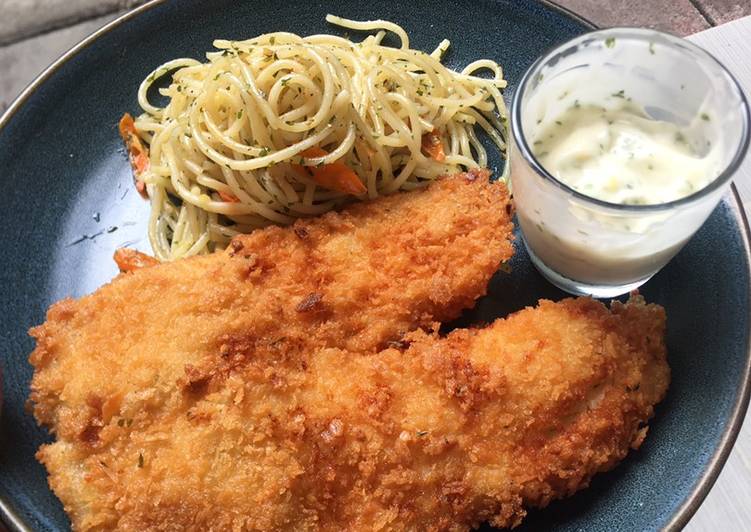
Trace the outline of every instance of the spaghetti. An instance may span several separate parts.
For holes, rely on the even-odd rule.
[[[216,52],[208,53],[206,64],[192,59],[177,59],[161,65],[142,82],[137,96],[144,113],[131,124],[120,125],[130,149],[138,183],[144,184],[151,203],[149,238],[157,258],[165,261],[224,248],[232,237],[272,223],[287,224],[299,217],[318,215],[353,197],[367,198],[420,186],[441,175],[487,165],[487,154],[476,134],[479,126],[505,154],[507,133],[506,110],[501,91],[506,85],[500,66],[491,60],[477,60],[456,73],[440,63],[449,43],[446,39],[430,54],[409,48],[409,37],[401,27],[388,21],[357,22],[328,15],[327,21],[345,28],[375,32],[357,43],[335,35],[300,36],[286,32],[269,33],[247,41],[215,40]],[[159,78],[172,73],[172,81],[159,92],[170,99],[164,108],[153,105],[146,96],[150,88]],[[399,48],[382,45],[387,30],[402,40]],[[489,70],[491,78],[476,76],[478,70]],[[144,162],[142,142],[148,144],[148,159]]]

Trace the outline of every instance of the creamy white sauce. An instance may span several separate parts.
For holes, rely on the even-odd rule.
[[[666,203],[689,195],[707,186],[719,173],[719,157],[706,140],[704,146],[694,147],[688,130],[670,122],[652,119],[641,108],[630,101],[622,90],[605,98],[601,105],[581,104],[577,100],[559,114],[548,113],[539,123],[532,138],[532,150],[542,165],[559,180],[585,195],[613,203],[635,205]],[[705,113],[699,120],[711,120]]]
[[[585,196],[620,205],[658,205],[687,197],[708,186],[720,175],[726,160],[723,124],[726,118],[712,115],[718,106],[704,85],[676,68],[674,56],[659,47],[611,41],[585,47],[575,54],[567,55],[540,72],[524,106],[521,120],[527,143],[542,166],[557,179]],[[630,210],[598,205],[566,193],[539,175],[513,151],[512,182],[519,220],[527,245],[546,267],[562,277],[587,286],[614,287],[613,296],[621,286],[641,283],[665,265],[708,216],[724,191],[719,189],[689,204],[663,209]]]

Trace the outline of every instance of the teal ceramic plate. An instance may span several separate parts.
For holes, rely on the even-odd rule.
[[[453,43],[446,62],[457,68],[480,56],[493,58],[503,65],[512,90],[526,68],[546,49],[588,29],[587,23],[552,5],[533,1],[452,0],[271,2],[231,0],[154,1],[106,27],[55,64],[32,85],[0,121],[0,226],[2,230],[0,289],[3,305],[0,315],[0,338],[5,400],[0,425],[0,509],[10,529],[65,530],[70,527],[61,505],[48,488],[44,468],[33,459],[36,449],[51,437],[24,410],[32,370],[26,359],[33,346],[25,331],[43,320],[47,305],[65,296],[81,296],[114,277],[113,250],[127,243],[148,250],[144,222],[148,207],[133,190],[130,171],[115,128],[123,111],[136,111],[136,87],[152,68],[170,58],[185,56],[201,57],[215,38],[243,39],[270,31],[291,31],[301,34],[340,31],[323,21],[327,11],[355,19],[382,18],[399,22],[410,34],[414,47],[430,50],[444,37]],[[589,488],[542,511],[531,512],[522,530],[639,530],[676,529],[685,524],[705,496],[731,449],[749,398],[749,261],[747,231],[735,197],[729,197],[672,263],[643,288],[646,299],[665,305],[669,316],[667,344],[674,378],[667,398],[659,407],[646,442],[611,473],[598,476]],[[512,275],[494,277],[489,294],[461,323],[488,320],[533,303],[540,297],[563,298],[533,270],[522,246],[517,246]]]

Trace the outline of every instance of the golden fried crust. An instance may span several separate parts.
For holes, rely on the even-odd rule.
[[[614,303],[611,311],[589,299],[543,302],[482,329],[455,331],[445,338],[419,331],[408,335],[403,346],[365,355],[328,347],[281,356],[255,351],[253,342],[227,340],[211,360],[224,368],[228,357],[235,361],[220,384],[154,384],[119,402],[122,408],[101,424],[95,446],[62,438],[38,452],[51,474],[50,482],[79,530],[465,530],[487,520],[500,527],[518,525],[528,507],[541,506],[586,486],[594,474],[611,468],[642,441],[655,404],[663,398],[670,378],[663,341],[665,321],[663,309],[637,298],[625,305]],[[104,396],[90,408],[105,410],[110,397]]]
[[[65,300],[50,307],[46,323],[29,331],[38,341],[30,360],[36,370],[31,394],[38,420],[53,427],[58,433],[73,438],[82,428],[65,429],[67,409],[92,408],[104,422],[122,410],[122,402],[137,391],[158,388],[167,395],[179,378],[205,383],[235,362],[228,356],[224,368],[201,366],[209,354],[237,344],[254,351],[269,351],[280,356],[317,347],[331,346],[356,351],[374,351],[419,326],[452,319],[486,292],[488,281],[501,262],[511,257],[511,209],[507,189],[501,184],[489,184],[487,171],[444,179],[423,190],[399,194],[298,223],[290,228],[271,227],[236,239],[226,252],[165,264],[122,275],[93,294],[77,301]],[[162,394],[149,400],[156,406],[166,398]],[[88,430],[93,440],[97,429]]]
[[[225,252],[161,265],[122,275],[90,296],[53,304],[44,324],[29,331],[38,343],[30,358],[35,370],[30,392],[36,418],[54,431],[59,442],[39,453],[51,472],[50,482],[79,529],[111,526],[115,515],[130,515],[122,509],[116,492],[90,479],[91,474],[113,482],[101,463],[88,473],[78,466],[83,458],[104,451],[126,429],[156,422],[195,396],[216,392],[228,393],[227,379],[261,359],[264,378],[282,387],[293,371],[304,370],[307,353],[326,347],[371,354],[417,327],[454,318],[486,292],[487,283],[501,262],[511,257],[512,209],[505,185],[489,183],[486,170],[441,179],[425,189],[392,195],[284,228],[272,227],[235,239]],[[215,512],[215,502],[196,493],[194,506],[188,493],[173,502],[161,504],[166,522],[199,504],[207,504],[208,516]],[[205,418],[218,436],[216,420],[200,410],[190,419],[191,427]]]

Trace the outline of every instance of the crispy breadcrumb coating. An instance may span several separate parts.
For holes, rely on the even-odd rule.
[[[37,419],[69,439],[86,430],[95,441],[98,424],[88,428],[90,403],[90,395],[115,398],[100,406],[105,420],[115,413],[124,397],[155,386],[167,391],[179,378],[201,380],[201,365],[220,337],[237,337],[257,352],[288,353],[329,346],[360,352],[374,352],[418,327],[454,319],[486,292],[488,282],[501,263],[512,256],[512,210],[506,186],[489,183],[487,170],[442,179],[426,189],[384,197],[285,228],[271,227],[235,239],[225,252],[158,265],[122,275],[93,294],[77,300],[66,299],[50,307],[46,323],[29,331],[38,341],[30,360],[36,371],[31,389]]]
[[[506,186],[488,182],[488,171],[475,171],[443,179],[422,190],[385,197],[283,228],[271,227],[235,239],[226,252],[150,267],[122,275],[90,296],[62,301],[50,307],[46,323],[31,330],[38,343],[29,360],[35,368],[31,391],[35,417],[54,432],[58,441],[39,456],[68,449],[70,462],[50,468],[50,481],[78,529],[113,525],[110,518],[94,510],[102,501],[98,493],[89,490],[81,460],[90,453],[106,448],[112,432],[154,420],[181,398],[186,389],[197,393],[221,382],[256,359],[275,359],[280,366],[296,359],[301,365],[310,353],[326,347],[341,348],[360,355],[378,351],[418,327],[452,319],[486,292],[487,283],[501,262],[511,257],[512,209]],[[273,382],[284,378],[284,372],[274,373],[273,365],[266,369],[266,378]]]
[[[373,355],[329,347],[294,353],[254,350],[253,338],[237,333],[213,338],[214,349],[204,352],[204,367],[218,368],[208,381],[196,384],[185,377],[169,384],[157,382],[124,399],[98,395],[92,386],[92,408],[102,422],[95,442],[63,437],[38,453],[51,474],[50,481],[78,530],[466,530],[485,521],[502,528],[519,524],[528,508],[543,506],[587,486],[594,473],[610,469],[644,439],[654,405],[664,397],[669,379],[664,343],[665,311],[636,297],[627,304],[613,303],[611,311],[598,302],[583,298],[554,303],[546,300],[481,329],[456,330],[444,338],[421,330],[410,334],[399,344]],[[88,380],[82,373],[70,380]]]

